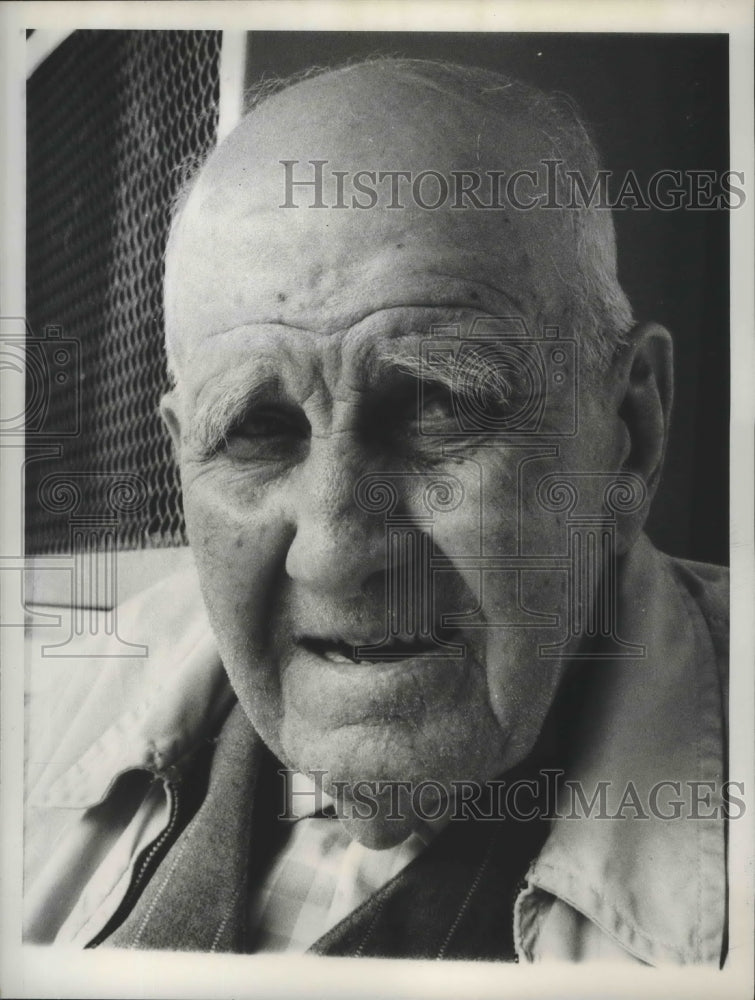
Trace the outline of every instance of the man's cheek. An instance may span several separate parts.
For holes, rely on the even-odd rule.
[[[246,499],[240,499],[220,484],[206,480],[187,485],[184,494],[184,506],[187,528],[206,603],[221,646],[232,636],[238,636],[238,641],[261,640],[260,628],[269,618],[269,603],[275,597],[270,584],[280,572],[285,558],[287,535],[283,517],[275,517],[267,504],[258,506]]]
[[[516,543],[516,505],[514,501],[515,477],[500,467],[505,464],[491,452],[481,454],[481,459],[467,458],[456,462],[448,468],[460,485],[461,503],[447,512],[435,513],[432,525],[434,551],[443,557],[443,568],[458,575],[464,582],[465,590],[481,605],[485,580],[481,569],[484,558],[514,551]],[[436,575],[434,586],[442,588],[449,586],[444,572]],[[473,610],[472,606],[452,609],[458,614],[470,614]]]
[[[275,579],[280,579],[281,558],[285,558],[285,531],[280,522],[262,515],[269,512],[235,502],[231,491],[224,491],[206,480],[200,483],[188,483],[184,490],[184,505],[187,527],[205,603],[220,655],[238,699],[254,727],[276,751],[281,708],[277,657],[271,654],[272,632],[280,616],[281,595]]]

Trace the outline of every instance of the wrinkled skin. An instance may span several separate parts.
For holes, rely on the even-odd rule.
[[[468,150],[498,169],[522,168],[542,155],[537,138],[520,125],[491,137],[460,101],[446,99],[412,79],[373,79],[367,70],[350,72],[347,103],[337,74],[306,82],[271,99],[241,124],[205,167],[174,231],[167,260],[166,315],[178,371],[178,388],[164,400],[163,411],[179,454],[188,531],[219,650],[239,700],[261,736],[287,766],[326,771],[325,781],[487,779],[501,774],[524,758],[535,742],[563,674],[567,658],[541,660],[537,647],[560,637],[552,627],[504,627],[518,612],[510,573],[483,574],[460,561],[464,555],[515,551],[518,533],[540,554],[564,552],[564,518],[543,511],[529,488],[516,504],[520,451],[476,434],[440,446],[456,425],[444,398],[430,396],[425,416],[435,433],[419,434],[415,383],[395,367],[377,363],[387,353],[415,356],[435,324],[458,322],[466,329],[475,316],[521,315],[532,332],[562,307],[575,261],[567,224],[558,213],[501,213],[400,210],[283,209],[283,159],[328,159],[333,170],[470,167]],[[461,627],[452,634],[465,654],[438,660],[418,645],[391,662],[353,662],[343,650],[382,638],[386,619],[385,516],[362,510],[354,501],[355,483],[369,472],[401,473],[399,508],[417,524],[425,513],[420,490],[435,475],[451,474],[463,484],[464,501],[432,522],[436,551],[450,558],[450,569],[434,577],[436,627],[449,615],[480,610],[484,628]],[[580,378],[580,430],[537,468],[541,471],[631,469],[651,482],[660,464],[665,436],[667,344],[663,330],[635,330],[632,345],[600,376]],[[531,611],[565,616],[565,573],[525,573],[523,601]],[[412,823],[387,820],[383,811],[369,821],[349,820],[352,835],[375,847],[402,840]],[[199,428],[208,409],[250,395],[218,447],[208,447]],[[557,431],[569,404],[555,393],[541,434]],[[620,546],[631,545],[645,511],[621,524]]]

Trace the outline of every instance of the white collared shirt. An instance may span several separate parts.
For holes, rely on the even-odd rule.
[[[296,772],[292,777],[293,787],[289,836],[264,875],[260,886],[255,888],[250,899],[250,927],[253,950],[302,953],[385,885],[417,857],[440,831],[442,824],[425,823],[402,842],[388,849],[374,850],[351,838],[336,816],[314,815],[321,809],[335,809],[335,803],[328,795],[316,792],[314,780]]]

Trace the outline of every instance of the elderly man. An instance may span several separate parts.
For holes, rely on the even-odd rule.
[[[151,647],[144,670],[104,668],[82,707],[81,692],[59,702],[66,729],[37,785],[29,834],[28,940],[147,948],[522,960],[611,958],[649,963],[720,962],[725,950],[723,691],[725,580],[722,571],[662,557],[641,532],[663,462],[672,390],[670,338],[658,325],[635,325],[617,278],[612,218],[582,198],[600,165],[586,130],[569,107],[490,71],[389,58],[313,75],[265,95],[198,173],[177,210],[166,255],[166,345],[175,385],[161,406],[180,461],[186,520],[199,582],[171,579],[131,604]]]

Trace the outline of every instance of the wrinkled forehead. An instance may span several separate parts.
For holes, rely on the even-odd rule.
[[[458,93],[446,93],[422,78],[364,66],[307,80],[272,97],[246,118],[210,158],[190,195],[174,231],[166,261],[166,322],[175,353],[190,354],[196,341],[239,326],[275,324],[326,333],[347,328],[376,310],[407,306],[475,306],[495,314],[502,298],[519,303],[522,314],[533,319],[558,309],[569,289],[575,264],[570,220],[558,212],[466,207],[454,210],[452,197],[437,209],[429,209],[412,198],[412,179],[425,170],[447,177],[459,172],[482,176],[484,205],[493,197],[494,172],[536,169],[549,154],[548,142],[520,118],[507,122]],[[360,179],[380,192],[376,204],[354,184]],[[429,200],[434,190],[432,177],[421,190]]]

